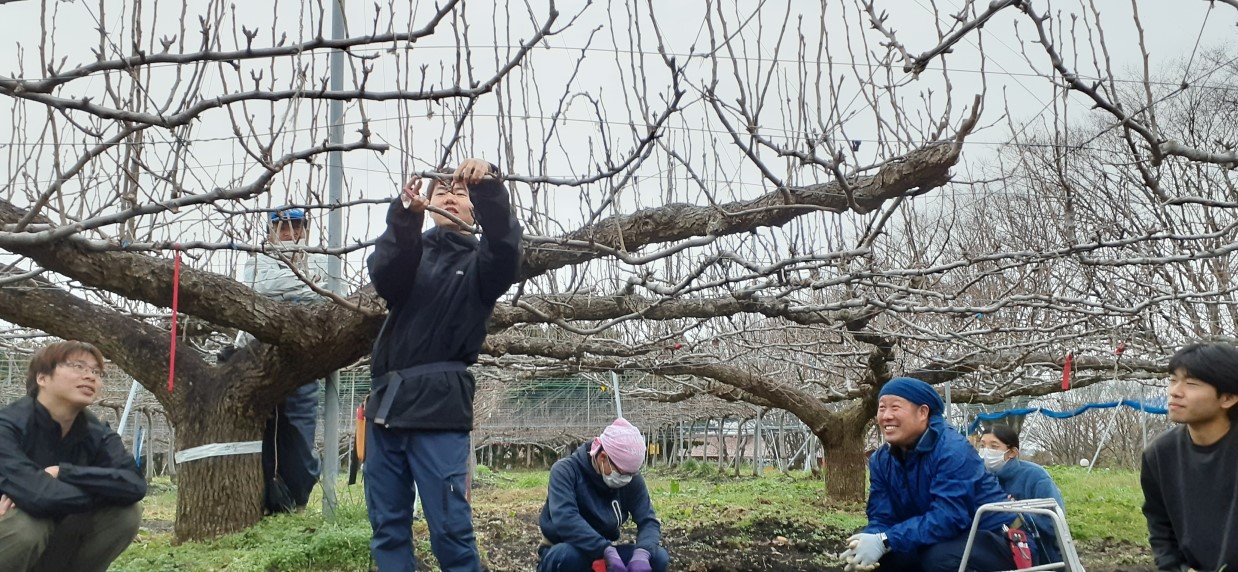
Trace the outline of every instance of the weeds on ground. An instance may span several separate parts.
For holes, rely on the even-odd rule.
[[[755,545],[781,550],[799,545],[823,546],[862,527],[865,522],[863,503],[841,504],[824,499],[824,483],[806,473],[766,471],[763,477],[721,475],[713,464],[686,464],[673,469],[651,467],[645,474],[653,503],[667,533],[681,539],[696,535],[709,543],[710,551],[747,550]],[[144,503],[145,529],[111,569],[134,572],[199,572],[222,570],[242,572],[368,571],[370,531],[361,486],[339,486],[339,507],[334,522],[326,522],[321,511],[320,491],[315,493],[306,512],[268,517],[249,530],[207,542],[172,545],[171,523],[175,513],[175,486],[167,480],[155,480]],[[1142,500],[1137,471],[1049,467],[1064,494],[1072,535],[1085,546],[1146,547],[1146,529],[1140,510]],[[508,523],[519,517],[533,526],[546,494],[548,471],[496,471],[479,466],[474,493],[475,514],[484,513]],[[424,520],[415,523],[416,552],[432,570],[437,569],[430,554]],[[512,538],[518,548],[538,539]],[[519,527],[504,527],[514,535]]]
[[[1062,491],[1066,506],[1067,520],[1075,540],[1088,541],[1106,540],[1131,542],[1142,545],[1147,544],[1147,526],[1142,514],[1143,496],[1137,471],[1117,469],[1096,468],[1089,472],[1085,468],[1069,466],[1046,467]]]
[[[143,503],[146,525],[132,545],[113,565],[111,569],[128,572],[189,572],[223,570],[242,572],[294,571],[365,571],[369,569],[368,545],[371,533],[359,487],[340,487],[337,517],[333,522],[327,522],[322,515],[320,492],[303,513],[268,516],[248,530],[209,541],[173,545],[170,521],[175,511],[175,490],[169,483],[156,481],[157,486]],[[154,527],[149,525],[166,520],[166,526]]]

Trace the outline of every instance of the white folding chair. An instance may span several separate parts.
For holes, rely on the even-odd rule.
[[[1054,499],[1025,499],[1027,500],[996,502],[979,506],[974,519],[960,565],[959,572],[966,572],[972,549],[982,517],[987,513],[1012,513],[1049,516],[1053,524],[1062,558],[1061,562],[1038,565],[1012,572],[1030,572],[1062,569],[1066,572],[1085,572],[1079,558],[1062,509]]]

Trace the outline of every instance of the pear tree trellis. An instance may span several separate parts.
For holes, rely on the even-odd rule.
[[[528,236],[521,283],[496,311],[483,359],[515,376],[557,375],[582,371],[641,370],[683,382],[682,390],[647,393],[676,401],[698,392],[780,409],[797,415],[826,446],[827,490],[840,499],[863,497],[862,436],[877,388],[895,373],[915,372],[934,382],[956,380],[955,398],[995,402],[1010,395],[1052,392],[1064,349],[1092,350],[1077,361],[1085,384],[1105,379],[1115,366],[1106,351],[1120,333],[1132,346],[1122,370],[1154,376],[1163,356],[1184,338],[1232,335],[1233,108],[1215,102],[1235,89],[1233,60],[1212,52],[1183,64],[1192,79],[1184,88],[1156,81],[1146,52],[1135,84],[1118,84],[1109,61],[1080,56],[1106,47],[1097,33],[1078,39],[1068,11],[1045,16],[1027,2],[966,3],[958,13],[937,15],[935,33],[906,38],[874,1],[756,9],[719,2],[693,8],[636,1],[600,7],[466,5],[454,0],[413,10],[397,3],[349,7],[346,39],[326,40],[328,3],[278,2],[270,12],[210,0],[126,5],[1,2],[5,17],[29,22],[0,93],[10,101],[7,175],[0,193],[0,246],[8,253],[0,298],[0,318],[21,327],[96,343],[116,365],[151,389],[175,426],[179,449],[213,442],[253,441],[271,404],[306,380],[355,362],[366,354],[382,319],[361,263],[383,209],[402,180],[470,155],[499,163]],[[346,245],[309,249],[344,257],[348,294],[299,307],[262,298],[233,278],[243,256],[262,250],[263,214],[280,203],[312,207],[320,227],[327,209],[344,209]],[[239,530],[262,515],[257,459],[219,456],[182,466],[176,536],[188,540]],[[1053,95],[1052,119],[1029,131],[1004,107],[994,85],[1003,77],[979,63],[981,81],[964,88],[946,63],[984,61],[987,29],[1031,25],[1035,38],[1018,36],[1025,68]],[[188,267],[180,280],[180,311],[202,332],[178,347],[176,391],[166,391],[172,251],[180,248]],[[1011,143],[975,180],[951,182],[963,153],[977,136],[1005,138]],[[330,205],[324,193],[326,153],[342,151],[346,168],[346,199]],[[216,366],[209,354],[237,329],[257,339],[233,359]],[[327,144],[326,103],[344,101],[344,141]],[[347,64],[345,87],[333,90],[327,79],[328,54],[342,49]],[[1114,24],[1087,3],[1072,5],[1090,31]],[[1230,121],[1180,122],[1230,112]],[[1088,203],[1123,205],[1118,214]]]

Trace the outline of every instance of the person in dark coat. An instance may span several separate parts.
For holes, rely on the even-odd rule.
[[[621,417],[590,443],[583,444],[569,457],[558,461],[552,466],[548,486],[548,496],[539,517],[539,526],[545,540],[539,552],[538,572],[577,572],[589,570],[594,561],[602,560],[607,572],[666,572],[670,557],[661,544],[661,530],[652,505],[647,487],[639,471],[644,461],[647,446],[639,430]],[[616,545],[622,526],[629,518],[637,524],[636,544]]]
[[[1020,458],[1020,442],[1018,433],[1007,424],[995,424],[981,434],[978,451],[987,469],[997,477],[1002,488],[1013,500],[1039,499],[1052,498],[1064,509],[1065,502],[1059,488],[1045,469],[1039,465]],[[1061,562],[1062,558],[1057,532],[1051,517],[1045,515],[1023,514],[1024,528],[1029,529],[1035,542],[1037,563],[1042,564]]]
[[[472,525],[466,477],[473,417],[474,379],[466,367],[476,362],[491,312],[500,296],[515,282],[521,258],[521,229],[510,208],[508,191],[500,181],[496,167],[478,159],[463,160],[449,180],[432,180],[427,197],[420,194],[422,182],[414,179],[388,209],[386,230],[378,239],[367,265],[374,287],[388,305],[388,316],[374,344],[372,359],[372,391],[366,404],[367,448],[363,470],[367,503],[372,529],[371,552],[381,572],[410,572],[415,568],[411,530],[414,483],[421,495],[432,548],[443,572],[477,572],[481,567]],[[433,207],[434,228],[421,232],[427,207]],[[474,223],[481,227],[480,239],[473,231]]]
[[[867,507],[868,525],[849,540],[850,546],[844,553],[848,570],[870,570],[879,563],[881,572],[912,571],[957,572],[976,511],[983,504],[1007,500],[995,476],[985,470],[983,462],[967,439],[947,425],[943,417],[944,403],[932,387],[919,379],[903,377],[889,381],[880,389],[876,425],[887,442],[869,457],[870,491]],[[966,569],[984,572],[1015,569],[1012,552],[1000,530],[1015,517],[1004,513],[991,513],[984,516]]]
[[[1142,510],[1147,522],[1151,547],[1158,570],[1175,572],[1233,570],[1238,569],[1238,480],[1234,474],[1238,464],[1238,431],[1233,428],[1238,415],[1238,350],[1226,343],[1202,343],[1185,346],[1172,356],[1168,365],[1170,380],[1167,390],[1169,420],[1181,424],[1158,436],[1143,452],[1140,476],[1145,501]]]
[[[94,346],[74,340],[50,344],[33,355],[27,373],[27,395],[0,410],[0,569],[7,571],[102,571],[132,543],[141,521],[140,501],[146,494],[146,483],[131,455],[126,451],[119,436],[86,410],[103,391],[103,356]]]

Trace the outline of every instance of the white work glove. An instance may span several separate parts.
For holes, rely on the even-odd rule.
[[[867,533],[861,533],[848,538],[848,548],[841,555],[846,562],[844,568],[845,572],[870,572],[878,568],[880,558],[888,552],[884,542],[879,534]]]

